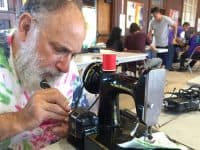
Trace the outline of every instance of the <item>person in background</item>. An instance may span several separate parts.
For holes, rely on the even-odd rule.
[[[182,40],[183,38],[183,42],[184,40],[185,45],[189,44],[189,41],[191,37],[190,29],[190,25],[189,22],[184,22],[182,26],[183,26],[183,31],[180,36],[181,38]]]
[[[172,58],[170,57],[173,52],[174,54],[174,49],[169,46],[168,45],[169,27],[172,26],[170,27],[174,28],[174,39],[176,38],[177,32],[177,26],[175,22],[170,18],[166,16],[161,14],[160,9],[161,8],[155,7],[153,9],[152,7],[151,14],[152,14],[154,18],[150,21],[150,24],[148,36],[152,39],[152,31],[154,31],[155,42],[155,46],[158,48],[166,48],[168,49],[168,53],[169,54],[165,55],[164,54],[163,63],[168,70],[173,70],[173,69],[170,62]]]
[[[152,44],[151,46],[151,41],[147,35],[146,33],[142,32],[140,28],[136,23],[132,23],[130,27],[129,32],[130,32],[128,36],[126,36],[124,44],[124,50],[130,52],[139,52],[146,53],[145,48],[146,45],[150,45],[151,49],[155,50],[155,48]],[[159,58],[154,58],[150,59],[147,59],[146,63],[145,64],[145,68],[155,68],[153,67],[159,68],[161,66],[162,62],[163,61]]]
[[[138,50],[140,52],[145,52],[145,47],[146,45],[150,45],[152,49],[156,49],[151,45],[151,41],[150,38],[145,34],[147,33],[142,32],[140,28],[136,23],[132,23],[130,26],[129,30],[129,34],[125,37],[124,46],[124,50],[133,51],[131,50],[135,51]]]
[[[184,31],[183,27],[181,23],[181,18],[178,19],[177,35],[175,41],[174,38],[174,28],[171,28],[170,26],[169,30],[169,34],[168,45],[171,50],[175,52],[173,53],[169,53],[168,60],[168,66],[172,66],[171,67],[170,71],[176,70],[172,67],[174,61],[178,61],[178,54],[180,50],[181,52],[181,50],[184,45],[183,40],[185,40],[181,38],[181,35]]]
[[[185,63],[186,59],[190,57],[190,56],[197,46],[200,46],[200,33],[196,33],[198,34],[193,35],[189,42],[189,46],[186,47],[187,51],[182,54],[180,58],[180,66],[179,71],[183,71],[187,70],[187,67],[185,67]],[[200,59],[200,51],[197,51],[193,54],[192,59]],[[190,65],[191,68],[195,65],[196,61],[194,60],[192,60],[189,65]]]
[[[190,26],[189,23],[185,22],[182,26],[182,21],[180,17],[178,20],[177,36],[176,40],[173,41],[174,37],[174,33],[173,29],[170,30],[169,37],[169,44],[173,44],[173,45],[175,49],[174,57],[173,61],[175,62],[179,62],[179,54],[180,52],[185,50],[185,49],[188,44],[188,40],[185,33],[188,31]]]
[[[121,34],[122,30],[118,27],[114,27],[111,32],[109,36],[109,38],[106,43],[106,47],[110,49],[112,49],[116,51],[123,51],[123,43],[121,38]]]
[[[69,114],[71,110],[76,107],[88,107],[88,102],[82,90],[82,83],[78,73],[77,67],[72,59],[74,55],[80,52],[86,34],[84,18],[80,9],[74,0],[27,0],[25,4],[18,15],[17,28],[9,39],[9,44],[5,36],[0,36],[0,111],[0,149],[5,150],[9,149],[20,150],[38,150],[57,141],[62,138],[66,138],[69,132]],[[45,79],[51,86],[47,89],[41,89],[40,82]]]

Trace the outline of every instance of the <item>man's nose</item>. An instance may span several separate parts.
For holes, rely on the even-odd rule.
[[[59,71],[65,73],[67,73],[69,70],[71,58],[71,56],[67,55],[69,56],[65,56],[61,58],[59,58],[61,59],[57,62],[56,67],[58,70]]]

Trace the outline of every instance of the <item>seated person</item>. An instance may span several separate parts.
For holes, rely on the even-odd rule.
[[[143,32],[142,32],[140,28],[136,23],[132,23],[129,30],[130,34],[125,38],[124,46],[124,50],[130,52],[141,52],[145,53],[145,47],[146,45],[150,45],[151,49],[153,49],[155,50],[154,46],[151,45],[151,41],[147,35]],[[159,58],[154,58],[150,59],[147,59],[146,63],[145,64],[145,68],[156,68],[161,66],[162,62],[163,61]],[[131,65],[131,64],[132,63],[128,64]]]
[[[182,71],[187,70],[187,67],[185,67],[185,63],[186,59],[190,57],[190,56],[197,46],[200,46],[200,33],[195,34],[197,35],[193,35],[189,42],[189,45],[186,49],[188,50],[182,54],[180,58],[180,66],[179,71]],[[200,51],[198,51],[194,53],[192,57],[192,59],[200,59]],[[196,61],[194,60],[192,60],[189,65],[190,65],[191,68],[195,65]]]
[[[185,49],[189,43],[189,41],[191,34],[189,34],[190,32],[190,24],[188,22],[184,22],[182,26],[181,23],[182,22],[180,18],[179,19],[179,25],[177,31],[177,36],[176,40],[173,41],[174,46],[175,50],[174,62],[179,62],[179,53]],[[169,41],[171,40],[172,42],[172,39],[169,39]]]
[[[180,35],[180,40],[182,40],[185,45],[189,44],[189,41],[191,37],[191,33],[192,34],[190,30],[190,23],[188,22],[184,22],[182,26],[183,30]]]
[[[123,43],[121,39],[121,29],[118,27],[114,27],[111,32],[109,38],[106,43],[106,47],[113,50],[121,52],[119,51],[123,51]]]
[[[1,126],[0,131],[0,149],[33,149],[37,150],[50,144],[55,142],[61,138],[67,136],[69,127],[68,120],[70,109],[74,107],[78,103],[78,106],[88,107],[88,102],[81,90],[82,85],[79,77],[77,68],[75,64],[72,60],[73,55],[80,52],[83,41],[85,37],[85,28],[83,15],[75,2],[66,0],[27,0],[19,15],[17,28],[10,39],[10,45],[9,47],[5,37],[0,35],[0,91],[0,122]],[[44,89],[40,89],[40,81],[45,79],[48,81],[52,88]],[[77,101],[79,98],[79,103]]]

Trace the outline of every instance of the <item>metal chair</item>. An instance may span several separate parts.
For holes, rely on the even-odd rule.
[[[187,63],[188,69],[192,75],[192,67],[190,65],[191,62],[194,61],[200,61],[200,57],[198,58],[193,58],[193,57],[197,52],[200,53],[200,46],[197,46],[193,51],[187,60]]]

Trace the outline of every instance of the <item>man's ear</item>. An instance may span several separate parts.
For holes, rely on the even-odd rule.
[[[27,37],[27,35],[30,29],[32,21],[32,16],[28,13],[24,13],[20,16],[19,21],[18,27],[19,35],[20,39],[23,41],[25,41]]]

